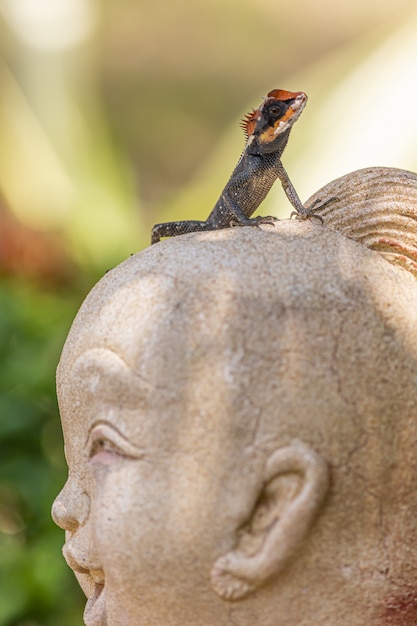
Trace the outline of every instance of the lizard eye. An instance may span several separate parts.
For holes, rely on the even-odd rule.
[[[274,104],[269,108],[268,113],[274,117],[281,117],[284,111],[284,109],[282,105]]]

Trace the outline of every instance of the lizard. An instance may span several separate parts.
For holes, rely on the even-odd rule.
[[[246,144],[237,164],[219,198],[206,221],[189,220],[156,224],[152,230],[152,244],[160,241],[161,237],[170,237],[192,232],[198,232],[222,229],[234,226],[255,226],[277,220],[273,216],[250,218],[264,199],[278,177],[294,210],[291,215],[295,214],[302,219],[315,217],[322,221],[321,217],[313,212],[312,208],[304,207],[281,161],[281,157],[287,144],[292,127],[301,114],[307,102],[307,95],[303,92],[293,92],[280,89],[274,89],[267,94],[259,108],[254,109],[243,118],[241,125],[246,137]]]

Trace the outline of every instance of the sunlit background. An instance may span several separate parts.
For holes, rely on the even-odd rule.
[[[0,0],[0,509],[0,626],[81,626],[84,599],[60,554],[64,534],[53,526],[49,513],[52,500],[63,484],[66,473],[54,388],[54,372],[68,327],[85,294],[103,272],[149,244],[150,230],[155,222],[187,218],[206,219],[237,159],[244,142],[237,121],[272,88],[307,91],[310,103],[295,127],[283,160],[302,200],[335,177],[365,166],[382,165],[417,170],[417,7],[414,0],[295,0],[291,3],[277,0],[170,0]],[[285,217],[292,211],[278,184],[260,211]]]

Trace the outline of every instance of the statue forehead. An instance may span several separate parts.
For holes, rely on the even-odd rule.
[[[90,293],[77,315],[63,351],[60,367],[67,367],[88,350],[105,347],[116,352],[134,370],[146,360],[154,360],[156,370],[170,368],[174,371],[180,360],[208,356],[221,359],[235,358],[239,351],[256,351],[273,356],[284,349],[294,354],[312,347],[325,353],[338,331],[350,332],[350,350],[362,349],[357,337],[365,332],[371,344],[375,336],[377,351],[381,332],[409,332],[410,297],[417,304],[415,281],[407,273],[392,267],[378,255],[357,244],[315,225],[283,221],[273,231],[254,229],[240,229],[193,235],[159,244],[131,257],[104,277]]]
[[[207,438],[207,423],[216,435],[212,448],[226,451],[233,446],[251,447],[256,433],[257,440],[287,442],[304,436],[314,446],[329,441],[336,459],[343,456],[364,420],[378,426],[394,416],[399,429],[414,414],[417,383],[417,298],[415,278],[365,248],[323,228],[293,222],[270,231],[251,229],[191,235],[154,246],[132,257],[104,277],[91,292],[77,315],[64,348],[58,371],[58,393],[63,424],[83,437],[90,418],[89,404],[112,404],[116,421],[126,419],[126,427],[139,444],[144,439],[173,449],[180,428],[190,449]]]

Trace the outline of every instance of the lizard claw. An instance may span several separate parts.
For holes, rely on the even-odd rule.
[[[257,216],[253,218],[248,218],[244,221],[232,220],[229,223],[230,227],[243,226],[258,226],[262,224],[272,224],[276,221],[278,221],[278,218],[273,216]]]
[[[272,224],[276,221],[280,221],[278,220],[280,219],[274,216],[258,216],[254,218],[253,219],[259,224]]]
[[[340,198],[336,196],[333,196],[322,202],[320,198],[317,198],[313,203],[310,208],[310,210],[315,209],[316,211],[324,208],[330,204],[334,202],[339,202]]]
[[[331,203],[340,201],[340,198],[334,196],[322,202],[320,198],[317,198],[309,208],[303,206],[298,212],[298,210],[292,211],[290,217],[296,216],[296,218],[304,220],[305,219],[314,218],[319,219],[322,224],[324,223],[323,217],[316,212],[319,210],[321,210]]]
[[[256,220],[256,224],[259,228],[260,225],[268,225],[273,226],[276,221],[279,221],[279,218],[272,216],[260,216],[257,218],[253,218]]]
[[[312,218],[318,219],[323,225],[324,221],[321,215],[316,214],[312,211],[308,209],[304,208],[302,212],[297,210],[292,211],[290,215],[291,219],[294,215],[297,219],[302,220],[304,220]]]

